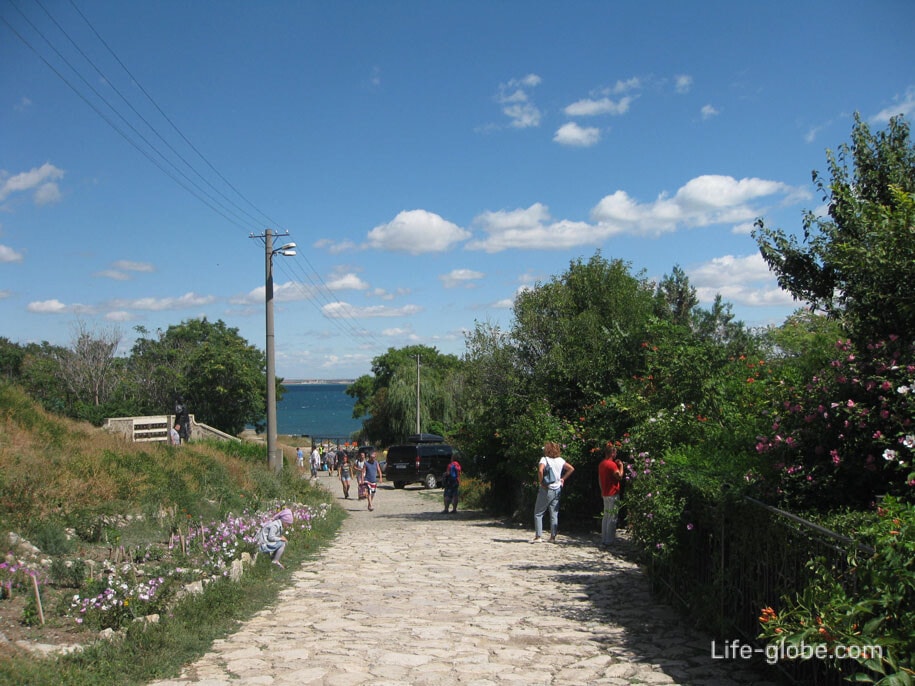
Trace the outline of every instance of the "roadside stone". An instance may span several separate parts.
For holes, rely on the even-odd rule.
[[[597,536],[561,536],[559,545],[530,546],[530,531],[466,511],[447,517],[440,516],[440,491],[426,492],[417,488],[397,489],[383,483],[377,492],[375,513],[356,500],[338,500],[349,514],[340,535],[307,567],[295,572],[274,607],[263,610],[174,678],[151,686],[227,686],[234,683],[309,686],[546,686],[554,684],[674,684],[740,686],[764,682],[741,661],[710,661],[710,641],[682,622],[670,608],[655,603],[640,569],[627,555],[626,543],[607,549],[599,547]],[[316,483],[340,497],[338,480],[321,475]]]

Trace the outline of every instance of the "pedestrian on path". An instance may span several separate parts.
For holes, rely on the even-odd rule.
[[[616,446],[609,442],[603,448],[604,457],[598,467],[598,477],[603,503],[602,532],[601,541],[602,545],[611,545],[616,539],[616,531],[618,510],[617,506],[622,478],[622,465],[618,459]]]
[[[318,475],[318,471],[320,467],[321,462],[321,458],[320,453],[317,446],[315,445],[311,454],[310,459],[310,463],[311,475],[312,479],[316,479]]]
[[[366,498],[365,475],[365,462],[364,451],[360,450],[357,455],[357,458],[354,464],[354,469],[356,477],[358,498],[361,500]]]
[[[447,466],[443,475],[444,507],[443,513],[449,513],[449,504],[452,508],[450,513],[456,513],[457,509],[460,479],[462,469],[460,463],[454,458]]]
[[[349,461],[349,457],[344,453],[342,459],[339,469],[340,480],[342,485],[343,492],[345,500],[349,498],[349,494],[352,469]]]
[[[283,535],[283,524],[290,525],[295,521],[292,511],[288,508],[284,508],[262,527],[256,538],[259,552],[269,554],[273,563],[283,569],[281,561],[288,539]]]
[[[297,447],[296,452],[296,464],[300,471],[304,470],[304,452],[301,447]]]
[[[380,465],[375,458],[375,452],[371,451],[365,464],[364,473],[364,482],[366,486],[366,494],[368,509],[370,511],[374,510],[373,502],[378,483],[383,481]]]
[[[561,457],[559,444],[555,442],[547,442],[544,446],[544,455],[540,460],[538,467],[538,482],[540,486],[534,508],[535,530],[535,537],[531,543],[542,543],[543,523],[543,516],[548,509],[550,516],[550,542],[554,542],[558,531],[559,505],[562,487],[566,478],[574,471],[573,467]]]

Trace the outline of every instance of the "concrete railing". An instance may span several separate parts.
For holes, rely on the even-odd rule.
[[[151,416],[108,418],[103,426],[105,430],[122,434],[129,440],[133,442],[168,442],[168,428],[175,425],[175,415],[158,415]],[[240,441],[240,439],[208,425],[196,422],[195,417],[191,413],[190,418],[190,440],[208,438],[231,441]]]

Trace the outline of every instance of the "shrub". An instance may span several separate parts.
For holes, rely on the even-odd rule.
[[[772,645],[826,645],[830,650],[839,645],[859,649],[848,655],[860,664],[855,681],[889,684],[911,684],[915,675],[915,507],[888,497],[870,521],[858,531],[859,540],[872,547],[873,552],[857,549],[848,556],[848,572],[840,573],[821,558],[811,560],[812,581],[801,592],[783,598],[781,609],[763,608],[760,618],[762,637]]]

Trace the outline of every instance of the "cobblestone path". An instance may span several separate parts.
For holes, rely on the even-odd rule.
[[[672,610],[653,601],[639,567],[627,559],[625,544],[607,550],[597,546],[597,536],[560,536],[557,543],[532,544],[529,528],[513,528],[475,513],[440,514],[441,501],[413,487],[399,491],[384,483],[379,489],[374,513],[357,500],[339,500],[350,515],[337,537],[318,559],[294,574],[291,586],[282,592],[276,605],[259,613],[228,638],[216,642],[208,654],[186,667],[178,679],[156,682],[158,686],[254,684],[344,686],[444,685],[673,684],[720,686],[764,683],[745,661],[712,659],[711,638],[691,630]],[[339,481],[323,475],[317,481],[339,496]]]

